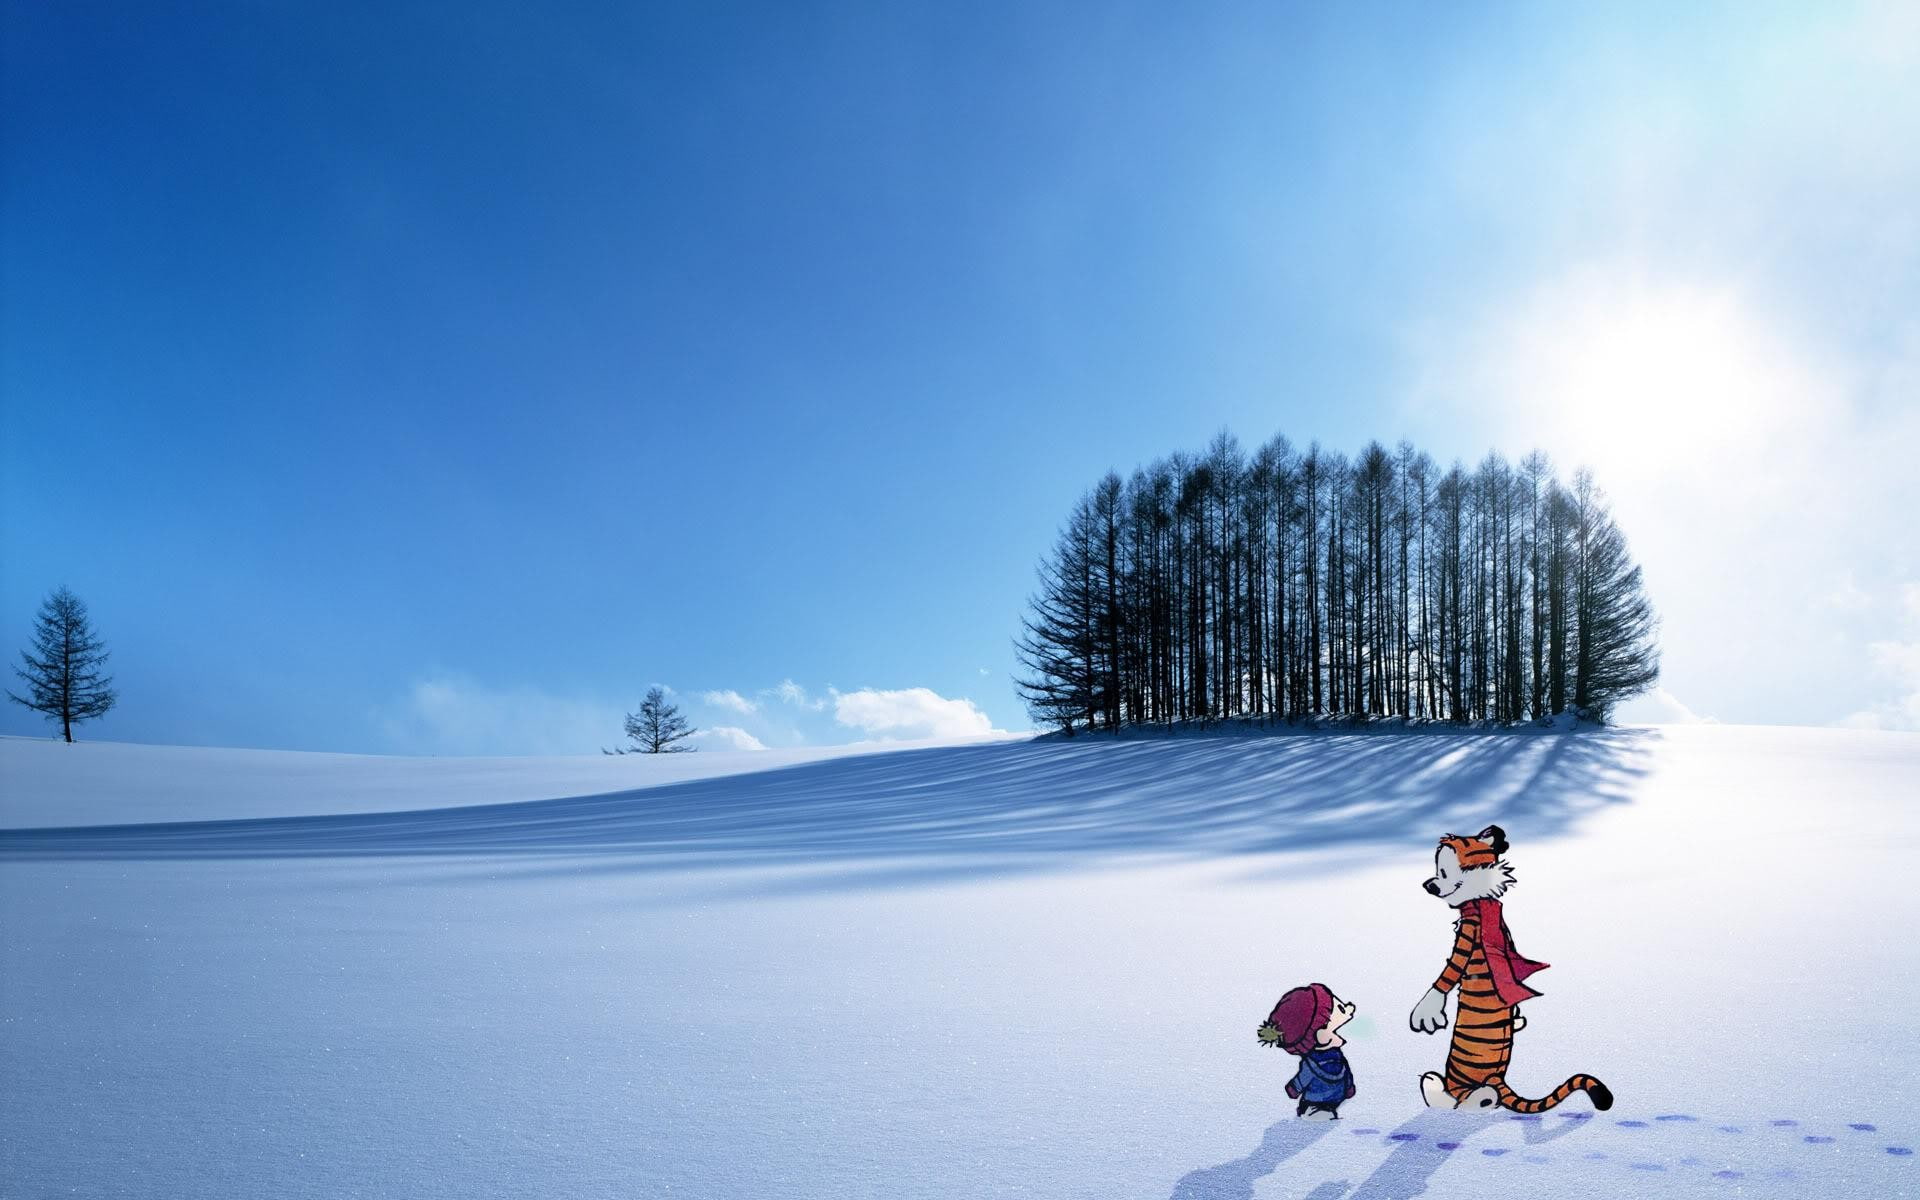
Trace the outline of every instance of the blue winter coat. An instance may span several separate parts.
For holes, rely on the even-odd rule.
[[[1341,1049],[1336,1047],[1312,1051],[1302,1057],[1299,1069],[1286,1089],[1288,1097],[1322,1105],[1335,1105],[1354,1095],[1356,1090],[1349,1066]]]

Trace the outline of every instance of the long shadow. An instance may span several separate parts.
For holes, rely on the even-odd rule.
[[[1310,1121],[1288,1118],[1268,1127],[1260,1144],[1248,1155],[1238,1160],[1190,1172],[1176,1184],[1170,1200],[1251,1200],[1256,1182],[1276,1169],[1280,1164],[1348,1122]]]
[[[1468,1140],[1487,1133],[1511,1128],[1512,1115],[1505,1113],[1486,1114],[1423,1110],[1384,1136],[1394,1148],[1351,1193],[1349,1200],[1409,1200],[1426,1192],[1431,1176],[1465,1148]],[[1357,1122],[1307,1122],[1287,1118],[1268,1128],[1260,1145],[1242,1159],[1189,1172],[1178,1181],[1169,1200],[1251,1200],[1256,1183],[1329,1132],[1350,1132]],[[1549,1125],[1531,1117],[1519,1126],[1527,1146],[1553,1141],[1589,1124],[1583,1120],[1563,1120]],[[1345,1179],[1324,1180],[1307,1195],[1326,1200],[1349,1196],[1350,1186]],[[1506,1154],[1505,1149],[1494,1149],[1490,1154]]]
[[[1482,1114],[1427,1110],[1406,1121],[1388,1137],[1396,1143],[1394,1151],[1356,1189],[1349,1200],[1408,1200],[1425,1192],[1432,1175],[1464,1147],[1470,1138],[1506,1127],[1512,1116],[1505,1113]],[[1586,1122],[1566,1121],[1550,1126],[1535,1122],[1521,1124],[1524,1142],[1530,1146],[1552,1141],[1585,1126]]]
[[[0,859],[172,859],[382,856],[600,856],[651,869],[727,864],[863,864],[911,879],[917,870],[996,873],[1020,862],[1039,868],[1149,852],[1197,857],[1423,843],[1444,828],[1472,828],[1505,817],[1536,839],[1562,832],[1589,810],[1626,800],[1633,781],[1646,772],[1655,731],[1596,732],[1314,733],[1255,738],[1001,743],[876,754],[594,796],[419,811],[0,831]]]
[[[1395,1143],[1392,1152],[1354,1191],[1352,1200],[1407,1200],[1426,1191],[1431,1176],[1471,1138],[1494,1128],[1494,1118],[1482,1115],[1429,1110],[1420,1113],[1387,1135]]]

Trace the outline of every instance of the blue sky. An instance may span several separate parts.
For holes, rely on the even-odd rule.
[[[1019,5],[632,5],[9,5],[4,14],[5,191],[0,194],[0,633],[17,650],[41,596],[63,582],[84,596],[114,649],[122,706],[84,735],[124,740],[414,753],[591,751],[652,681],[671,685],[698,722],[765,745],[1023,726],[1009,642],[1038,558],[1073,498],[1099,475],[1232,431],[1344,448],[1407,437],[1442,458],[1544,447],[1564,464],[1592,462],[1617,506],[1665,620],[1666,686],[1639,717],[1920,727],[1920,574],[1910,453],[1920,429],[1920,26],[1907,6],[1508,8]],[[0,733],[45,731],[9,704]]]

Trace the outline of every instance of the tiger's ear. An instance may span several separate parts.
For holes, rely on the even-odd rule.
[[[1503,856],[1510,847],[1503,830],[1498,825],[1489,825],[1477,835],[1477,839],[1489,844],[1496,856]]]

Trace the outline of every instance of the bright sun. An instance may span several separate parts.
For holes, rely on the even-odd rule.
[[[1514,376],[1507,385],[1520,421],[1559,456],[1592,466],[1605,479],[1623,480],[1688,464],[1716,466],[1741,449],[1781,433],[1788,418],[1813,396],[1808,373],[1763,332],[1732,291],[1605,286],[1589,281],[1543,298],[1520,324],[1509,346]]]

